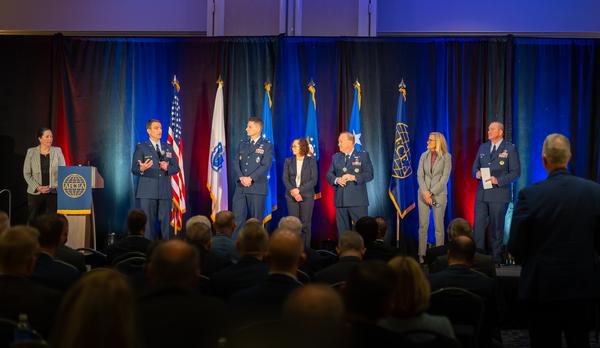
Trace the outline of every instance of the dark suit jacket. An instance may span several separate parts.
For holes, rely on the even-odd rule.
[[[47,338],[51,331],[55,315],[61,300],[61,293],[46,287],[26,278],[6,275],[0,275],[0,317],[17,321],[19,313],[24,313],[28,315],[28,319],[32,327]],[[5,326],[1,326],[0,333],[0,346],[4,347],[8,347],[7,342],[11,342],[13,338],[13,332],[11,328],[8,332],[4,330]]]
[[[150,140],[145,141],[147,142],[137,144],[132,161],[132,173],[139,177],[136,194],[136,198],[153,199],[172,199],[172,194],[171,187],[170,176],[178,173],[180,169],[172,146],[165,142],[161,142],[161,148],[164,153],[163,160],[168,161],[169,163],[167,172],[160,169],[160,158]],[[153,166],[142,173],[139,169],[139,165],[138,160],[143,163],[147,159],[153,160]]]
[[[596,299],[600,296],[600,264],[598,256],[600,252],[600,184],[571,175],[565,168],[554,171],[544,180],[521,190],[513,215],[508,251],[523,265],[519,282],[519,295],[521,299],[543,303],[559,301],[576,301]]]
[[[80,276],[80,272],[73,266],[62,261],[56,259],[45,253],[40,253],[37,260],[31,279],[47,287],[60,291],[66,291]]]
[[[55,254],[55,258],[62,261],[67,263],[77,268],[78,271],[82,273],[88,271],[85,262],[85,256],[81,253],[80,253],[68,246],[64,245],[60,245],[57,249]]]
[[[485,309],[484,310],[484,320],[482,328],[482,336],[483,342],[491,342],[492,337],[497,337],[498,327],[498,310],[499,294],[495,280],[479,272],[462,265],[452,265],[437,273],[429,274],[429,279],[431,286],[431,292],[446,287],[456,287],[465,289],[478,295],[484,300]]]
[[[229,302],[229,306],[236,318],[239,318],[238,325],[242,325],[254,322],[277,319],[281,317],[281,309],[288,295],[295,289],[303,285],[295,279],[287,275],[281,274],[269,274],[267,278],[261,283],[255,286],[241,291],[231,297]]]
[[[152,288],[140,296],[139,301],[140,319],[145,346],[149,348],[176,347],[217,347],[218,338],[226,335],[225,305],[217,299],[202,295],[190,289],[186,289],[170,286]]]
[[[222,233],[218,233],[211,239],[211,251],[232,261],[233,262],[239,260],[239,255],[235,245],[235,241],[227,235]]]
[[[152,242],[143,236],[137,235],[128,235],[125,239],[118,241],[113,244],[108,246],[106,250],[107,258],[109,264],[112,264],[113,261],[120,256],[130,252],[140,252],[145,254],[149,246]]]
[[[327,174],[327,180],[334,189],[334,202],[336,207],[368,206],[369,202],[367,192],[366,183],[373,179],[373,167],[368,152],[360,150],[354,150],[346,164],[344,153],[338,152],[333,155],[331,164]],[[356,176],[356,182],[348,182],[345,187],[340,186],[335,183],[336,178],[340,177],[348,173]]]
[[[234,294],[241,290],[255,286],[263,281],[268,275],[268,265],[254,257],[249,256],[245,256],[240,259],[238,263],[232,265],[213,274],[211,278],[212,293],[216,296],[224,299],[228,299]]]
[[[273,144],[261,135],[254,146],[252,145],[250,138],[242,139],[239,144],[237,150],[237,159],[232,163],[233,177],[236,183],[236,190],[240,190],[241,193],[267,195],[268,183],[267,176],[272,165],[273,153]],[[243,176],[247,176],[251,177],[253,181],[251,187],[244,187],[238,179]]]
[[[200,265],[201,273],[206,276],[210,278],[214,273],[219,271],[228,267],[232,264],[231,260],[227,258],[213,252],[207,250],[203,248],[196,248],[199,252],[200,260]]]
[[[492,278],[496,278],[496,268],[491,256],[476,252],[473,261],[472,269],[482,273]],[[448,267],[448,255],[441,255],[434,260],[429,266],[429,273],[435,273],[443,270]]]
[[[492,176],[495,176],[498,180],[498,185],[493,188],[486,190],[483,189],[483,185],[481,180],[479,180],[476,198],[478,201],[491,202],[509,202],[512,197],[512,184],[520,175],[520,162],[519,155],[515,146],[504,139],[493,156],[490,154],[491,150],[491,140],[480,145],[472,167],[472,174],[474,178],[477,171],[484,167],[489,167]]]
[[[332,284],[338,283],[343,281],[347,281],[348,277],[350,273],[354,268],[360,264],[361,260],[359,257],[351,256],[347,256],[345,257],[340,257],[338,262],[316,273],[313,279],[316,283],[317,282]]]
[[[316,159],[313,157],[305,156],[302,164],[301,173],[300,186],[296,187],[296,177],[297,173],[296,158],[295,156],[287,158],[284,163],[284,168],[282,180],[286,189],[286,199],[295,201],[289,192],[294,188],[298,188],[302,197],[305,199],[314,197],[315,192],[314,188],[318,180],[318,173]]]
[[[366,246],[366,252],[364,258],[366,260],[381,260],[387,262],[396,256],[401,255],[402,251],[399,249],[386,244],[380,240],[376,240],[370,245]]]

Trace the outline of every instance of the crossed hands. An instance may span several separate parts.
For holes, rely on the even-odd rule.
[[[431,206],[432,206],[433,202],[432,193],[429,191],[423,191],[422,194],[423,198],[428,205]]]
[[[303,201],[302,197],[298,188],[293,188],[295,189],[290,190],[290,193],[292,197],[297,201],[295,202],[299,202]]]
[[[44,194],[46,194],[50,192],[50,187],[49,185],[47,186],[40,186],[36,187],[36,190],[41,193]]]
[[[337,184],[342,187],[345,187],[347,183],[347,182],[356,181],[356,179],[355,175],[349,174],[345,174],[341,177],[337,178]]]
[[[241,183],[244,187],[250,187],[252,183],[252,178],[248,176],[243,176],[245,177],[240,177],[239,179]]]

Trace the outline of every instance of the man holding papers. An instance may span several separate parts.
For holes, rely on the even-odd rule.
[[[474,237],[478,248],[485,249],[486,245],[486,228],[489,224],[491,248],[487,248],[496,264],[502,264],[505,215],[512,195],[512,183],[517,180],[520,175],[520,162],[518,153],[514,145],[503,139],[504,133],[504,125],[499,122],[492,122],[488,128],[488,141],[480,145],[472,169],[473,176],[479,181],[475,202]]]

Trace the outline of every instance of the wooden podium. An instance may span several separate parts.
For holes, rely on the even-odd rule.
[[[72,248],[76,249],[81,248],[96,248],[96,238],[95,215],[94,207],[92,198],[91,203],[91,210],[87,213],[75,213],[59,211],[65,215],[69,223],[69,234],[66,244]],[[104,188],[104,181],[102,177],[99,173],[96,167],[91,167],[91,188],[86,188],[91,190]]]

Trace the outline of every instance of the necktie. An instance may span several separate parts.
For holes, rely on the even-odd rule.
[[[345,167],[349,167],[348,166],[350,155],[346,154],[345,157]]]
[[[494,155],[496,153],[497,147],[496,145],[493,145],[491,155]]]
[[[158,143],[155,145],[156,149],[157,155],[160,161],[161,157],[161,153]]]

